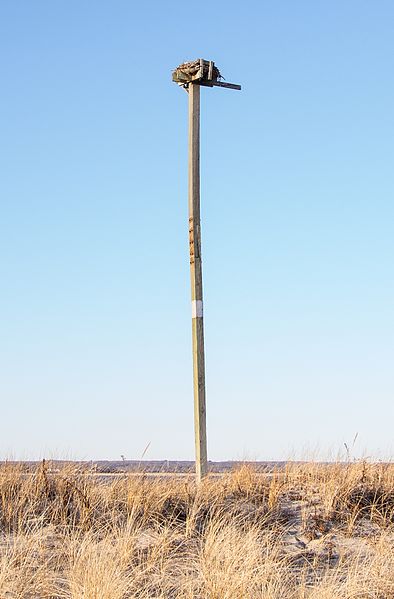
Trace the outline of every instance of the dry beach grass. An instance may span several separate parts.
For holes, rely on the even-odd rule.
[[[287,464],[286,469],[263,476],[247,465],[227,475],[207,478],[198,490],[190,478],[172,477],[126,476],[105,480],[75,466],[64,466],[55,474],[45,462],[32,474],[26,475],[23,465],[4,464],[0,470],[0,599],[124,599],[128,598],[293,599],[394,599],[394,465],[362,463],[341,464]]]

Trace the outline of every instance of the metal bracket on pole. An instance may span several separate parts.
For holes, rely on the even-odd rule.
[[[202,86],[213,87],[220,87],[237,90],[241,90],[241,85],[235,84],[219,81],[206,81],[205,80],[196,82],[198,84]]]

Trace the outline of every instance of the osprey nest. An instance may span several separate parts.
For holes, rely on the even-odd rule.
[[[205,82],[216,81],[222,78],[219,69],[215,66],[214,62],[201,59],[184,63],[178,66],[172,73],[172,80],[180,85],[187,86],[190,82],[197,81],[207,81]]]

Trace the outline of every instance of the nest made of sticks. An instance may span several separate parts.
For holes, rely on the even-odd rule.
[[[194,80],[203,80],[210,81],[208,80],[216,81],[222,77],[218,68],[212,62],[212,70],[210,78],[210,61],[198,59],[197,60],[183,63],[174,70],[172,74],[172,80],[182,85],[189,83]]]

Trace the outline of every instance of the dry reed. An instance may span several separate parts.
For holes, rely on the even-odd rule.
[[[363,463],[341,464],[288,464],[286,469],[263,475],[247,465],[230,474],[206,479],[199,489],[195,487],[192,478],[176,476],[158,477],[127,475],[109,480],[71,465],[54,472],[45,462],[33,472],[25,472],[23,465],[5,464],[0,469],[0,599],[151,599],[155,598],[206,599],[394,599],[394,465]]]

